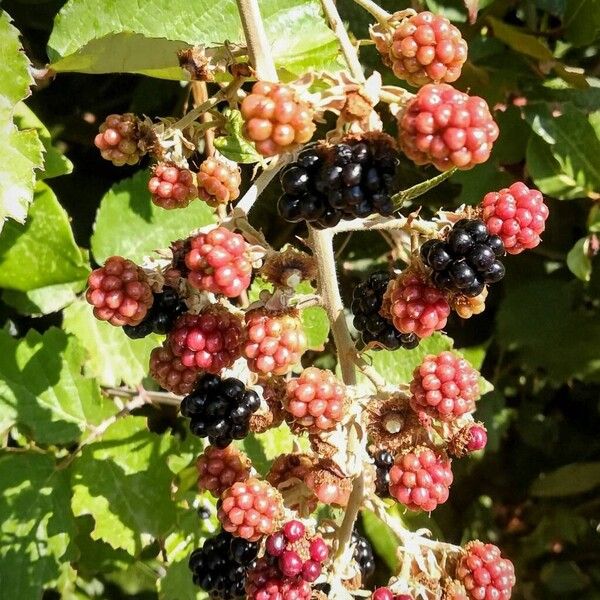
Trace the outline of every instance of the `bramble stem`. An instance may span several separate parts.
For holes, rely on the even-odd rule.
[[[379,21],[381,24],[386,24],[392,15],[379,6],[371,0],[354,0],[356,4],[357,4],[363,8]]]
[[[235,208],[247,214],[248,214],[259,196],[283,167],[291,160],[291,156],[287,155],[279,155],[277,163],[271,164],[269,169],[265,170],[257,177],[241,199],[237,203]]]
[[[171,125],[171,129],[176,129],[183,130],[191,124],[201,115],[215,106],[225,98],[225,90],[221,90],[214,95],[214,96],[193,109],[185,115],[178,121]]]
[[[414,199],[424,194],[452,176],[457,170],[456,166],[448,171],[443,172],[436,176],[399,192],[392,196],[392,201],[396,210],[400,208],[406,201]]]

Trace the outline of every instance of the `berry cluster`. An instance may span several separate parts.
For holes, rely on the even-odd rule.
[[[362,282],[353,291],[352,311],[354,315],[353,325],[361,335],[363,343],[377,350],[384,348],[388,350],[395,350],[401,347],[408,349],[414,349],[419,343],[419,339],[415,333],[402,333],[387,319],[380,314],[383,302],[383,297],[389,284],[391,277],[389,273],[384,271],[379,271],[370,275],[368,279]]]
[[[246,583],[246,591],[248,600],[310,600],[312,594],[311,584],[300,577],[289,578],[282,575],[278,567],[265,558],[262,558],[257,561],[256,567],[249,572]]]
[[[413,600],[412,596],[408,594],[395,594],[388,588],[384,587],[380,587],[375,590],[371,596],[371,600]]]
[[[381,497],[389,497],[389,491],[390,477],[389,472],[394,463],[394,459],[392,454],[386,450],[378,450],[373,456],[376,472],[375,486],[376,494]]]
[[[150,374],[163,389],[179,395],[186,395],[192,392],[195,386],[199,376],[198,370],[194,368],[190,368],[183,365],[180,357],[175,355],[167,342],[164,345],[153,349],[150,356],[149,365]]]
[[[394,465],[390,471],[390,494],[410,510],[422,510],[428,513],[447,500],[449,496],[449,488],[453,480],[450,460],[426,447],[420,447],[397,457]]]
[[[392,139],[382,134],[372,134],[363,138],[351,137],[334,146],[322,144],[310,147],[301,152],[297,160],[284,170],[281,176],[281,183],[284,193],[279,199],[278,209],[281,216],[289,222],[307,221],[317,228],[326,228],[334,226],[342,219],[352,219],[358,217],[366,217],[374,213],[392,215],[394,208],[391,197],[395,172],[398,160]]]
[[[140,127],[138,118],[133,113],[127,113],[122,115],[116,114],[109,115],[101,125],[99,129],[99,133],[95,136],[94,143],[96,147],[100,149],[103,158],[112,162],[115,166],[132,165],[137,164],[144,153],[139,146]]]
[[[490,234],[483,221],[476,219],[460,219],[451,229],[446,240],[428,240],[421,248],[421,256],[425,264],[433,270],[433,281],[440,288],[473,297],[480,295],[486,284],[496,283],[504,277],[505,271],[504,265],[498,258],[506,252],[500,236]]]
[[[270,313],[261,309],[247,311],[245,318],[247,331],[247,338],[244,348],[244,354],[248,361],[249,370],[257,373],[279,375],[285,375],[299,362],[302,355],[306,349],[307,341],[298,312],[293,310],[282,313]]]
[[[206,203],[212,206],[224,205],[238,198],[240,193],[239,189],[241,182],[241,176],[239,167],[235,167],[213,157],[208,157],[200,166],[198,174],[198,182],[199,194]]]
[[[303,370],[299,377],[291,379],[288,383],[285,404],[286,409],[300,426],[309,430],[317,431],[333,429],[342,418],[346,396],[346,388],[335,376],[331,371],[311,367]]]
[[[536,247],[540,242],[540,234],[544,231],[549,212],[547,207],[544,203],[542,194],[538,190],[528,188],[523,182],[516,182],[508,188],[486,194],[481,204],[482,212],[482,217],[489,232],[500,237],[508,254],[518,254],[524,250]]]
[[[198,190],[194,182],[194,178],[191,171],[171,164],[159,163],[153,168],[153,174],[148,183],[148,190],[150,190],[152,202],[156,205],[165,209],[185,208],[193,200],[198,197]]]
[[[239,481],[248,480],[251,470],[250,460],[232,444],[224,448],[220,448],[213,446],[208,446],[198,458],[196,465],[198,472],[198,490],[203,491],[209,491],[213,496],[218,498],[228,487]]]
[[[195,549],[190,556],[188,565],[193,575],[193,581],[213,598],[218,598],[222,600],[243,600],[245,596],[246,575],[248,570],[253,564],[258,553],[258,544],[235,538],[226,532],[220,532],[217,536],[207,539],[201,548]]]
[[[296,145],[308,142],[314,133],[313,112],[309,105],[296,99],[293,89],[286,85],[261,81],[257,81],[253,86],[252,93],[245,97],[241,105],[241,112],[245,122],[244,127],[244,133],[246,137],[254,142],[259,153],[266,157],[276,155],[291,149]]]
[[[218,375],[205,374],[199,380],[193,392],[184,398],[181,404],[181,414],[191,419],[190,429],[193,434],[202,437],[208,437],[210,443],[218,448],[225,448],[233,441],[245,438],[249,432],[249,423],[251,415],[260,407],[260,399],[257,393],[251,390],[247,390],[243,383],[237,379],[233,378],[221,379]]]
[[[187,278],[191,285],[200,290],[224,295],[231,298],[238,296],[249,287],[252,273],[252,263],[249,253],[249,245],[242,236],[223,227],[216,227],[206,233],[201,233],[189,239],[189,247],[185,255],[185,264],[188,270]]]
[[[275,531],[282,516],[283,507],[281,495],[267,482],[254,478],[250,478],[243,482],[236,482],[221,495],[217,516],[224,530],[235,536],[253,542],[257,541],[263,536],[269,535]]]
[[[461,92],[447,84],[428,84],[421,88],[399,116],[399,140],[401,148],[412,161],[419,165],[431,163],[440,171],[446,171],[452,168],[467,169],[487,161],[499,133],[498,127],[491,115],[487,103],[481,98]]]
[[[169,333],[168,338],[171,349],[175,355],[181,357],[181,361],[184,366],[214,373],[219,373],[222,369],[230,367],[241,354],[243,335],[243,329],[241,319],[218,305],[212,305],[199,314],[193,314],[187,313],[180,316]]]
[[[462,67],[467,57],[467,43],[462,37],[461,32],[444,17],[427,11],[423,11],[402,21],[393,31],[389,52],[384,58],[391,66],[396,76],[414,86],[421,86],[429,83],[454,82],[459,78]]]
[[[367,539],[359,534],[356,530],[353,530],[352,535],[351,542],[354,548],[353,553],[353,557],[359,568],[361,575],[361,580],[363,584],[374,574],[376,566],[375,563],[375,559],[371,545]]]
[[[103,267],[93,270],[88,278],[88,288],[86,292],[86,299],[93,307],[94,316],[100,320],[107,321],[114,326],[137,325],[144,319],[154,300],[151,289],[144,271],[134,263],[119,256],[114,256],[107,259]]]
[[[437,355],[427,355],[414,371],[410,387],[411,395],[411,405],[416,412],[423,411],[431,416],[438,418],[444,421],[450,421],[475,410],[475,401],[480,397],[479,384],[479,373],[462,357],[452,351],[445,351]]]
[[[127,325],[123,326],[123,330],[127,336],[133,339],[141,339],[153,333],[164,335],[170,331],[177,317],[184,313],[187,309],[186,304],[182,301],[177,293],[173,288],[165,287],[161,293],[155,293],[152,305],[145,317],[138,325]]]

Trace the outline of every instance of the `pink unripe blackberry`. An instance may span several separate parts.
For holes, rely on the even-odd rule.
[[[380,587],[373,592],[371,596],[371,600],[395,600],[394,595],[390,589],[385,587]]]
[[[187,367],[218,374],[222,369],[230,367],[241,354],[243,338],[243,331],[241,319],[224,308],[214,305],[199,314],[185,314],[178,318],[168,336],[168,340],[171,349],[175,355],[180,357],[183,365]]]
[[[86,299],[93,307],[94,316],[100,320],[107,321],[114,326],[137,325],[143,320],[153,303],[153,294],[144,271],[131,261],[119,256],[114,256],[107,259],[103,267],[93,270],[88,278],[88,288],[86,292]]]
[[[158,163],[153,170],[153,174],[148,183],[148,188],[152,196],[152,202],[156,205],[166,209],[185,208],[194,199],[198,197],[198,191],[194,183],[194,177],[190,170],[165,163]]]
[[[198,173],[198,186],[200,195],[205,202],[211,206],[224,205],[238,198],[241,181],[241,176],[239,167],[231,165],[213,157],[209,157],[200,165],[200,169]]]
[[[257,373],[283,375],[289,372],[299,361],[306,348],[306,338],[298,312],[294,310],[281,313],[273,313],[260,309],[247,311],[245,318],[247,338],[244,348],[244,354],[247,359],[250,370]]]
[[[187,277],[191,285],[197,289],[224,295],[228,297],[237,297],[250,286],[252,271],[252,262],[249,251],[249,245],[242,236],[223,227],[216,227],[206,233],[201,233],[191,238],[189,242],[189,249],[185,255],[185,264],[189,271]]]
[[[311,584],[300,577],[289,578],[282,575],[280,569],[276,566],[271,564],[264,558],[259,558],[255,567],[251,569],[248,573],[246,581],[246,591],[248,600],[310,600],[312,593]]]
[[[399,455],[390,471],[390,483],[389,487],[390,495],[411,510],[422,510],[429,513],[449,498],[449,488],[453,480],[450,459],[428,447],[418,447],[412,451]]]
[[[475,425],[470,428],[469,433],[469,440],[467,445],[467,449],[472,452],[477,451],[484,449],[487,444],[487,433],[484,427],[477,425]]]
[[[133,113],[127,113],[122,115],[116,114],[109,115],[104,122],[100,125],[99,132],[95,137],[94,143],[100,150],[103,158],[112,162],[115,166],[132,165],[137,164],[144,153],[139,147],[139,120]]]
[[[485,544],[480,541],[472,541],[465,548],[465,555],[461,558],[457,570],[457,577],[467,591],[470,600],[509,600],[516,581],[512,561],[502,557],[499,548],[492,544]]]
[[[284,403],[286,410],[293,416],[296,423],[305,428],[316,431],[328,430],[334,428],[343,417],[346,392],[345,386],[339,381],[331,371],[311,367],[304,370],[300,376],[289,381],[287,385],[287,394]]]
[[[417,165],[432,163],[439,171],[446,171],[454,167],[461,169],[469,169],[488,160],[499,131],[486,102],[482,98],[461,92],[447,84],[428,84],[421,88],[408,103],[404,111],[399,114],[399,142],[402,150]]]
[[[198,458],[196,465],[198,472],[198,490],[203,491],[209,491],[213,496],[218,498],[225,490],[237,482],[243,482],[249,478],[251,470],[251,464],[247,456],[231,444],[225,448],[219,448],[209,445]]]
[[[175,355],[167,342],[163,346],[155,348],[150,355],[149,368],[150,374],[162,388],[175,394],[184,396],[192,392],[198,379],[199,374],[197,368],[190,368],[183,365],[180,357]]]
[[[426,355],[422,362],[414,371],[410,389],[412,395],[410,403],[415,412],[423,411],[431,416],[438,418],[444,421],[450,421],[475,410],[475,401],[480,397],[479,382],[479,374],[462,356],[450,351],[445,351],[437,355]]]
[[[506,251],[510,254],[518,254],[524,250],[536,247],[540,242],[540,234],[545,230],[545,223],[549,214],[548,208],[543,199],[541,192],[536,189],[531,189],[521,182],[516,182],[509,187],[496,192],[486,194],[481,204],[482,218],[489,232],[499,236],[503,241]]]

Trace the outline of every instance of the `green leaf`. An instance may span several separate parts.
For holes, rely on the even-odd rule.
[[[170,496],[170,486],[172,475],[165,460],[173,450],[173,437],[151,434],[146,427],[146,419],[142,417],[128,417],[118,421],[109,428],[102,439],[85,446],[80,457],[73,462],[73,491],[72,508],[76,516],[91,515],[96,523],[90,537],[96,540],[102,540],[115,548],[121,548],[133,556],[141,550],[143,534],[148,534],[154,537],[164,536],[176,519],[176,506]]]
[[[80,299],[66,308],[63,314],[63,326],[66,331],[76,336],[80,343],[86,349],[87,357],[85,365],[86,373],[97,378],[102,385],[109,386],[117,386],[123,383],[133,386],[138,385],[147,374],[149,358],[152,349],[160,345],[160,338],[154,334],[139,340],[132,340],[128,338],[120,327],[115,327],[105,322],[97,320],[93,315],[91,307],[85,300]]]
[[[146,171],[139,171],[131,178],[120,182],[111,188],[103,198],[97,214],[94,233],[91,239],[92,252],[96,261],[101,264],[110,256],[119,255],[139,263],[156,250],[168,247],[172,241],[188,236],[191,230],[207,225],[214,222],[214,212],[203,202],[197,199],[184,209],[165,210],[153,204],[147,186],[149,175]]]
[[[55,328],[51,328],[42,335],[31,329],[22,340],[17,342],[4,331],[0,331],[0,401],[3,430],[16,423],[21,431],[40,444],[65,444],[78,440],[89,425],[95,425],[114,412],[113,404],[102,399],[96,381],[82,377],[83,351],[74,338]]]
[[[188,565],[187,559],[171,562],[168,566],[165,574],[159,581],[159,600],[204,600],[208,599],[208,595],[199,589],[193,582]]]
[[[60,205],[51,189],[42,183],[38,183],[33,204],[30,210],[30,217],[25,225],[9,222],[0,237],[0,287],[26,292],[40,288],[58,284],[78,282],[86,278],[89,272],[89,267],[74,239],[67,214]]]
[[[20,313],[36,317],[59,311],[73,302],[77,299],[77,294],[85,288],[86,280],[76,282],[52,285],[24,292],[13,290],[7,290],[2,293],[2,299],[5,303],[14,308]]]
[[[600,485],[600,462],[582,462],[566,465],[548,474],[542,474],[532,485],[530,491],[532,495],[540,497],[565,497],[584,493],[592,490]]]
[[[567,4],[563,20],[563,26],[565,29],[565,38],[576,46],[585,46],[594,42],[598,35],[600,30],[600,0],[567,0]]]
[[[382,558],[385,563],[393,573],[397,572],[399,565],[397,553],[399,545],[399,541],[397,537],[390,528],[369,510],[362,510],[362,522],[365,532],[373,547],[377,555]]]
[[[521,29],[512,25],[509,25],[493,17],[488,17],[488,20],[492,27],[495,36],[511,48],[519,52],[541,61],[553,61],[554,57],[550,49],[540,40],[534,36],[526,33]]]
[[[177,49],[191,45],[217,46],[227,41],[236,44],[244,44],[244,38],[235,0],[199,0],[192,2],[181,0],[141,0],[133,4],[129,0],[69,0],[57,15],[48,50],[54,69],[98,73],[111,71],[139,73],[182,80],[182,70],[178,68]],[[338,59],[339,47],[335,37],[322,16],[319,2],[315,0],[261,0],[260,8],[275,61],[279,69],[298,75],[310,70],[340,69],[341,63]],[[294,36],[288,35],[293,28]]]
[[[240,110],[235,110],[227,109],[222,113],[226,120],[224,127],[226,135],[216,138],[214,143],[216,148],[226,157],[238,163],[254,163],[262,161],[262,157],[257,151],[254,145],[243,136],[243,127],[244,123]]]
[[[571,250],[568,252],[566,261],[570,271],[577,277],[583,281],[589,281],[591,277],[592,267],[592,262],[587,250],[588,249],[589,241],[587,237],[584,237],[577,241]]]
[[[307,347],[311,350],[322,351],[325,343],[327,342],[329,336],[330,326],[329,319],[325,310],[321,307],[310,307],[300,311],[303,326],[307,339]],[[308,281],[303,281],[295,288],[295,292],[299,294],[315,294],[316,290]]]
[[[38,175],[38,179],[47,179],[71,173],[73,169],[73,165],[71,161],[58,150],[52,143],[51,134],[45,126],[38,118],[35,114],[23,101],[16,105],[15,114],[15,122],[19,129],[30,129],[35,130],[44,147],[44,164],[43,169]]]
[[[19,38],[19,32],[11,23],[10,17],[5,12],[0,10],[0,99],[0,134],[3,140],[0,153],[0,232],[7,218],[23,223],[26,218],[28,207],[32,200],[35,181],[34,170],[41,167],[43,162],[42,152],[43,148],[35,130],[18,131],[13,121],[15,106],[30,94],[29,87],[34,82],[29,72],[30,64],[22,48]]]
[[[580,592],[588,587],[590,583],[590,578],[580,567],[575,561],[563,561],[553,560],[543,565],[540,574],[540,579],[547,589],[563,598],[566,595],[570,595],[575,592]]]
[[[5,596],[10,589],[9,597],[23,599],[41,598],[43,587],[51,584],[59,577],[61,565],[75,559],[76,555],[71,541],[75,533],[74,519],[70,507],[70,488],[68,471],[56,471],[53,457],[39,452],[26,452],[3,450],[0,455],[0,513],[2,517],[0,525],[0,578]]]

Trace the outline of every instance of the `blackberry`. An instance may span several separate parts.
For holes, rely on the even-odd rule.
[[[354,551],[353,558],[357,563],[360,571],[363,584],[374,574],[376,565],[372,547],[367,539],[354,530],[352,534],[352,544],[354,544]]]
[[[413,333],[403,334],[393,326],[392,322],[380,315],[383,298],[389,283],[391,276],[385,271],[374,272],[370,277],[355,288],[353,296],[352,309],[354,316],[353,325],[361,334],[362,339],[365,345],[372,344],[375,350],[382,349],[395,350],[401,347],[408,349],[414,349],[419,343],[419,338]]]
[[[185,303],[179,298],[177,293],[173,288],[165,287],[161,293],[153,293],[154,299],[152,306],[143,321],[135,326],[127,325],[123,326],[124,333],[132,339],[141,339],[153,333],[165,335],[169,332],[176,318],[187,310]]]
[[[428,240],[421,248],[421,256],[425,264],[433,270],[433,281],[437,287],[472,297],[478,296],[484,289],[486,285],[498,282],[504,277],[505,271],[503,263],[498,259],[506,253],[501,237],[489,233],[483,221],[476,219],[462,219],[453,226],[445,240]]]
[[[385,450],[381,450],[376,452],[373,456],[376,470],[376,479],[375,483],[376,489],[376,494],[382,498],[389,497],[389,487],[390,479],[389,472],[394,463],[394,459],[391,453]]]
[[[258,545],[245,540],[233,538],[232,534],[225,532],[221,532],[216,536],[206,540],[201,548],[195,549],[190,556],[188,564],[193,576],[194,583],[207,592],[211,598],[223,600],[241,600],[246,598],[245,590],[246,576],[247,571],[251,568],[258,552]]]
[[[398,161],[392,139],[381,134],[360,139],[348,139],[335,146],[313,145],[301,152],[296,162],[284,170],[280,178],[284,194],[279,198],[278,207],[280,215],[286,220],[292,222],[306,221],[317,228],[327,228],[335,226],[343,219],[363,218],[375,213],[388,216],[395,212],[391,198],[395,171]]]
[[[217,375],[205,374],[199,380],[193,392],[184,398],[181,404],[181,414],[191,419],[190,426],[191,432],[201,438],[208,437],[210,444],[219,448],[225,448],[234,440],[244,439],[248,434],[251,415],[260,407],[260,399],[257,393],[251,390],[247,390],[243,383],[237,379],[231,378],[222,379]]]

